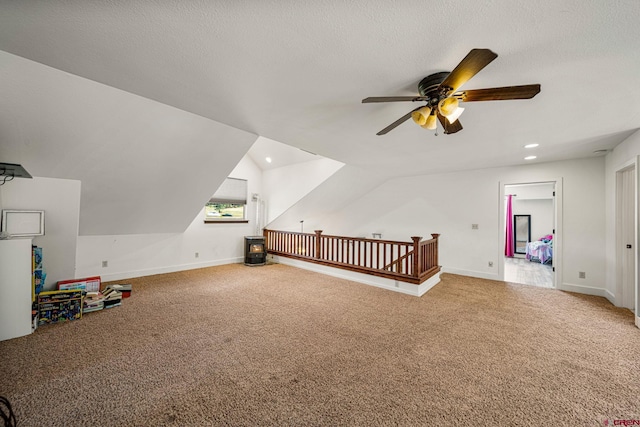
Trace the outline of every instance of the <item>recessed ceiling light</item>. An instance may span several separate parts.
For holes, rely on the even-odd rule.
[[[534,148],[539,146],[539,144],[537,143],[531,143],[533,144],[528,144],[523,147],[525,148]]]
[[[528,156],[523,159],[525,160],[533,160],[537,158],[537,156],[535,156],[531,155],[533,156]]]
[[[265,160],[269,163],[273,162],[272,161],[271,157],[266,157]]]

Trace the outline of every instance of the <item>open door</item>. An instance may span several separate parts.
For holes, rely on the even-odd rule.
[[[617,287],[616,292],[617,305],[634,311],[636,304],[636,260],[637,256],[636,239],[636,171],[635,164],[620,170],[616,174],[616,228]]]
[[[509,238],[509,243],[514,245],[513,255],[504,254],[500,259],[500,278],[506,282],[552,288],[556,288],[558,281],[561,252],[561,201],[562,179],[552,181],[500,183],[500,235],[506,247],[506,239]],[[512,234],[508,230],[507,223],[512,225]],[[511,199],[511,211],[507,208]]]

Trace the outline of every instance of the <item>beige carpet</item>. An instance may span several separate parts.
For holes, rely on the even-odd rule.
[[[31,336],[0,342],[0,393],[12,401],[20,426],[195,426],[218,425],[245,426],[357,425],[448,426],[603,426],[605,419],[640,419],[640,333],[629,310],[615,308],[603,298],[444,274],[440,283],[420,299],[281,265],[258,267],[230,265],[130,280],[134,292],[120,307],[89,314],[79,321],[42,327]]]

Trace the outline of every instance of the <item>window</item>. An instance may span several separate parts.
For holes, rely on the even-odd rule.
[[[242,179],[230,178],[226,178],[222,184],[211,198],[205,205],[205,222],[248,222],[246,218],[247,188],[247,181]]]

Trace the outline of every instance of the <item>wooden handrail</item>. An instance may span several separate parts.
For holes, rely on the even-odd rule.
[[[397,267],[399,263],[408,258],[415,252],[411,251],[402,256],[383,267],[384,270],[388,270],[393,268],[395,266]]]
[[[421,283],[436,274],[440,269],[438,262],[438,234],[432,234],[432,239],[425,241],[420,237],[412,237],[412,242],[404,242],[388,240],[348,237],[344,236],[323,235],[321,230],[317,230],[313,233],[289,232],[265,229],[263,233],[267,252],[272,254],[364,273],[417,284]]]

